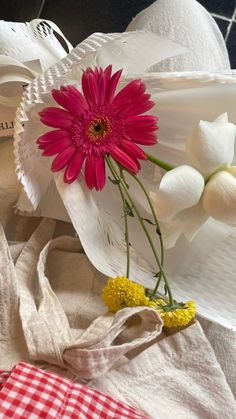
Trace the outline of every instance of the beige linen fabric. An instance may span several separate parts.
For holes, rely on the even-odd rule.
[[[17,179],[15,171],[15,167],[13,149],[13,142],[6,138],[1,138],[0,141],[0,223],[5,227],[10,217],[13,212],[13,207],[16,203],[19,195],[21,186]]]
[[[212,348],[206,339],[200,326],[198,322],[191,326],[152,345],[128,363],[107,373],[106,376],[89,383],[96,388],[109,394],[113,397],[135,406],[154,419],[161,418],[172,419],[218,419],[223,418],[232,419],[236,418],[236,404],[232,394],[226,382],[225,377],[217,361]]]
[[[210,343],[215,353],[217,359],[224,373],[228,383],[236,400],[236,331],[230,329],[223,326],[218,323],[211,321],[207,318],[199,317],[199,321],[202,327],[204,332]]]
[[[2,227],[0,226],[0,305],[0,370],[9,369],[21,359],[26,361],[29,360],[29,356],[22,329],[19,313],[19,304],[17,292],[17,279],[14,266]]]
[[[162,333],[162,322],[158,314],[152,309],[145,307],[136,307],[124,309],[114,315],[107,313],[102,316],[98,316],[98,312],[88,328],[83,329],[79,323],[80,310],[85,306],[93,306],[89,299],[93,285],[99,275],[90,263],[85,255],[80,253],[81,247],[79,239],[67,236],[52,239],[56,224],[54,220],[44,219],[23,248],[17,259],[15,269],[12,261],[4,234],[1,229],[2,265],[2,274],[0,287],[3,291],[1,306],[2,310],[0,319],[2,332],[1,336],[0,369],[10,369],[21,358],[35,362],[44,362],[50,365],[55,365],[82,380],[95,378],[105,373],[116,364],[124,361],[123,356],[130,351],[152,342]],[[61,292],[64,308],[52,289],[46,274],[46,262],[52,250],[61,253],[60,257],[70,271],[70,276],[63,272],[64,278],[62,283],[55,285]],[[54,274],[54,284],[62,279],[57,270]],[[122,339],[120,344],[116,343],[125,328],[127,337]],[[132,327],[132,320],[139,320],[140,327]],[[105,309],[100,298],[100,303],[105,313]],[[69,318],[75,329],[71,329]],[[88,315],[87,322],[91,323]],[[15,331],[15,324],[19,325]]]
[[[226,351],[226,346],[222,352],[209,324],[203,325],[214,347],[222,369],[217,361],[212,348],[198,323],[168,337],[162,332],[162,322],[154,310],[143,307],[130,308],[122,310],[115,315],[107,313],[100,297],[105,278],[96,271],[82,251],[79,239],[71,236],[62,236],[54,238],[56,222],[45,218],[40,224],[25,245],[20,244],[15,256],[16,264],[14,265],[3,230],[0,231],[0,260],[1,266],[0,285],[1,289],[0,300],[0,369],[11,369],[14,364],[23,359],[36,364],[44,368],[51,369],[78,381],[90,381],[91,385],[131,404],[142,410],[151,417],[182,418],[217,418],[223,415],[227,418],[235,417],[235,402],[223,372],[227,374],[228,383],[234,387],[235,377],[226,366],[232,362],[234,354]]]

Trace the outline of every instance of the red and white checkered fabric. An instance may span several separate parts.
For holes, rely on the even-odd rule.
[[[147,419],[147,417],[134,408],[112,398],[90,387],[73,382],[54,373],[38,369],[32,365],[21,362],[10,372],[0,372],[0,418],[29,419],[45,418],[49,419],[54,418],[65,418],[93,419],[104,418],[108,419],[112,418],[119,419],[127,418],[132,419]]]

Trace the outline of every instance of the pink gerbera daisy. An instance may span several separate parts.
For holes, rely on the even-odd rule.
[[[137,173],[140,168],[139,160],[143,160],[147,158],[145,153],[137,144],[148,146],[156,143],[157,118],[154,116],[141,114],[151,109],[154,105],[149,94],[145,93],[146,88],[144,83],[140,80],[135,80],[126,85],[116,96],[115,92],[122,70],[118,71],[112,75],[112,68],[110,64],[105,70],[88,68],[83,72],[82,83],[83,96],[78,89],[71,85],[61,86],[59,90],[52,90],[52,95],[54,99],[63,109],[56,107],[47,107],[39,113],[41,121],[46,125],[57,129],[46,133],[39,137],[37,141],[39,148],[43,150],[43,156],[50,156],[57,155],[53,160],[51,168],[54,172],[64,169],[64,182],[70,183],[77,179],[84,163],[84,173],[87,186],[91,189],[101,190],[104,186],[106,178],[105,171],[105,158],[108,154],[119,164],[133,173]]]

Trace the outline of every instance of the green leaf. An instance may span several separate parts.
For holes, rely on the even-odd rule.
[[[152,276],[155,278],[158,278],[160,274],[160,271],[156,273]]]
[[[142,218],[143,220],[144,221],[150,224],[151,225],[155,226],[155,223],[154,223],[150,220],[146,218]]]
[[[156,232],[160,237],[162,234],[160,230],[159,227],[156,228]]]
[[[125,214],[129,216],[134,217],[134,215],[132,207],[128,202],[129,201],[125,200],[124,210]]]
[[[120,184],[120,180],[118,179],[112,179],[109,175],[108,178],[114,185],[119,185]]]

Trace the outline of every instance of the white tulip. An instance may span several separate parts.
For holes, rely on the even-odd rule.
[[[221,115],[212,122],[201,121],[186,141],[186,156],[188,164],[176,168],[166,173],[161,180],[158,191],[150,194],[152,199],[158,219],[163,222],[163,228],[166,247],[172,247],[182,233],[188,240],[192,240],[199,229],[206,221],[210,217],[227,224],[236,225],[236,167],[230,166],[234,157],[234,146],[236,130],[236,126],[228,121],[227,113]]]
[[[156,211],[160,221],[168,221],[181,211],[194,205],[198,202],[204,189],[204,177],[195,168],[185,165],[176,168],[166,173],[162,179],[157,194],[150,194],[156,204]]]
[[[227,171],[219,171],[211,177],[204,190],[202,201],[203,206],[207,214],[218,220],[228,224],[236,224],[236,178],[232,174]]]

